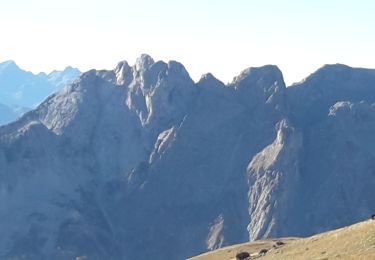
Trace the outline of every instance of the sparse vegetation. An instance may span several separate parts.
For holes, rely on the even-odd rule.
[[[285,238],[276,240],[269,240],[257,241],[233,246],[223,249],[221,249],[195,257],[190,260],[230,260],[234,259],[236,253],[241,252],[260,252],[252,254],[247,258],[248,260],[259,259],[263,260],[272,259],[291,259],[296,260],[301,259],[317,259],[321,260],[334,259],[375,259],[375,221],[370,220],[350,226],[306,238]]]

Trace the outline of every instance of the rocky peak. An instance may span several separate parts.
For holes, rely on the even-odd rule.
[[[241,72],[239,76],[235,77],[231,85],[235,87],[236,89],[240,89],[250,87],[258,87],[263,88],[272,86],[276,83],[282,87],[286,87],[285,86],[282,73],[277,66],[273,65],[267,65],[260,67],[252,67],[245,70]]]
[[[174,74],[176,74],[183,78],[188,79],[186,80],[191,80],[189,74],[184,66],[180,63],[176,61],[169,61],[168,64],[168,69],[169,73]]]
[[[209,81],[213,80],[217,80],[212,73],[208,73],[204,74],[201,76],[200,81],[204,81],[208,80]]]
[[[154,61],[151,56],[150,56],[146,54],[142,54],[141,56],[137,58],[135,66],[135,69],[138,71],[144,71],[150,68],[154,63]]]
[[[205,86],[211,86],[216,85],[225,86],[224,83],[217,79],[213,74],[209,73],[202,75],[200,79],[197,84],[204,87]]]
[[[284,82],[282,73],[277,66],[269,65],[260,67],[254,68],[249,68],[243,71],[239,76],[235,77],[233,81],[229,86],[233,88],[238,92],[240,101],[244,104],[247,104],[252,107],[265,104],[271,108],[280,111],[285,111],[285,98],[286,87]]]
[[[13,60],[10,60],[0,63],[0,72],[2,72],[14,70],[20,70],[20,69],[16,63]]]
[[[133,79],[133,70],[126,61],[123,61],[119,63],[118,64],[114,70],[114,72],[116,76],[116,82],[118,85],[122,85],[129,84]]]
[[[167,128],[171,127],[171,123],[181,119],[182,115],[186,113],[194,91],[194,83],[186,70],[182,64],[175,61],[170,61],[167,63],[160,61],[155,63],[151,57],[147,55],[142,55],[137,61],[135,73],[133,73],[134,79],[129,85],[129,91],[126,102],[129,109],[135,111],[143,125],[158,125],[159,128],[164,124]]]

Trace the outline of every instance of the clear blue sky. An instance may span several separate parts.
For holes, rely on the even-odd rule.
[[[157,60],[178,60],[186,66],[192,77],[197,81],[202,73],[211,72],[226,83],[247,67],[268,64],[277,64],[282,70],[287,83],[291,83],[302,79],[322,65],[328,63],[343,63],[357,67],[375,67],[375,1],[369,0],[204,0],[27,0],[1,0],[0,9],[0,61],[13,59],[23,68],[36,72],[63,68],[68,65],[76,66],[83,70],[94,68],[113,69],[117,62],[124,59],[131,63],[142,53],[148,53]]]

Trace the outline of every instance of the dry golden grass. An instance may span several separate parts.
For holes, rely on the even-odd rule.
[[[246,243],[227,247],[191,258],[191,260],[231,260],[235,259],[236,254],[244,251],[248,252],[252,255],[249,259],[258,259],[262,260],[273,259],[291,259],[295,260],[302,259],[326,260],[331,259],[375,259],[375,220],[369,220],[351,226],[332,231],[327,232],[306,238],[285,238],[274,240],[257,241],[250,243]],[[261,249],[268,249],[268,252],[262,256],[258,254]],[[276,241],[281,241],[286,244],[280,246],[276,246]]]

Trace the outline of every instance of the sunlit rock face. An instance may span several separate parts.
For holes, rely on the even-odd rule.
[[[73,259],[80,256],[90,259],[181,259],[230,244],[267,237],[308,235],[366,218],[375,206],[374,197],[370,196],[374,185],[374,137],[375,123],[372,87],[375,77],[373,71],[349,68],[337,65],[321,69],[304,81],[286,89],[280,69],[273,66],[246,69],[229,84],[225,85],[210,74],[205,75],[195,84],[181,63],[154,61],[149,55],[142,55],[132,67],[124,60],[112,71],[88,71],[67,88],[49,97],[37,108],[13,123],[0,128],[0,258],[25,257],[29,259]],[[355,88],[361,89],[360,94],[352,95]]]

